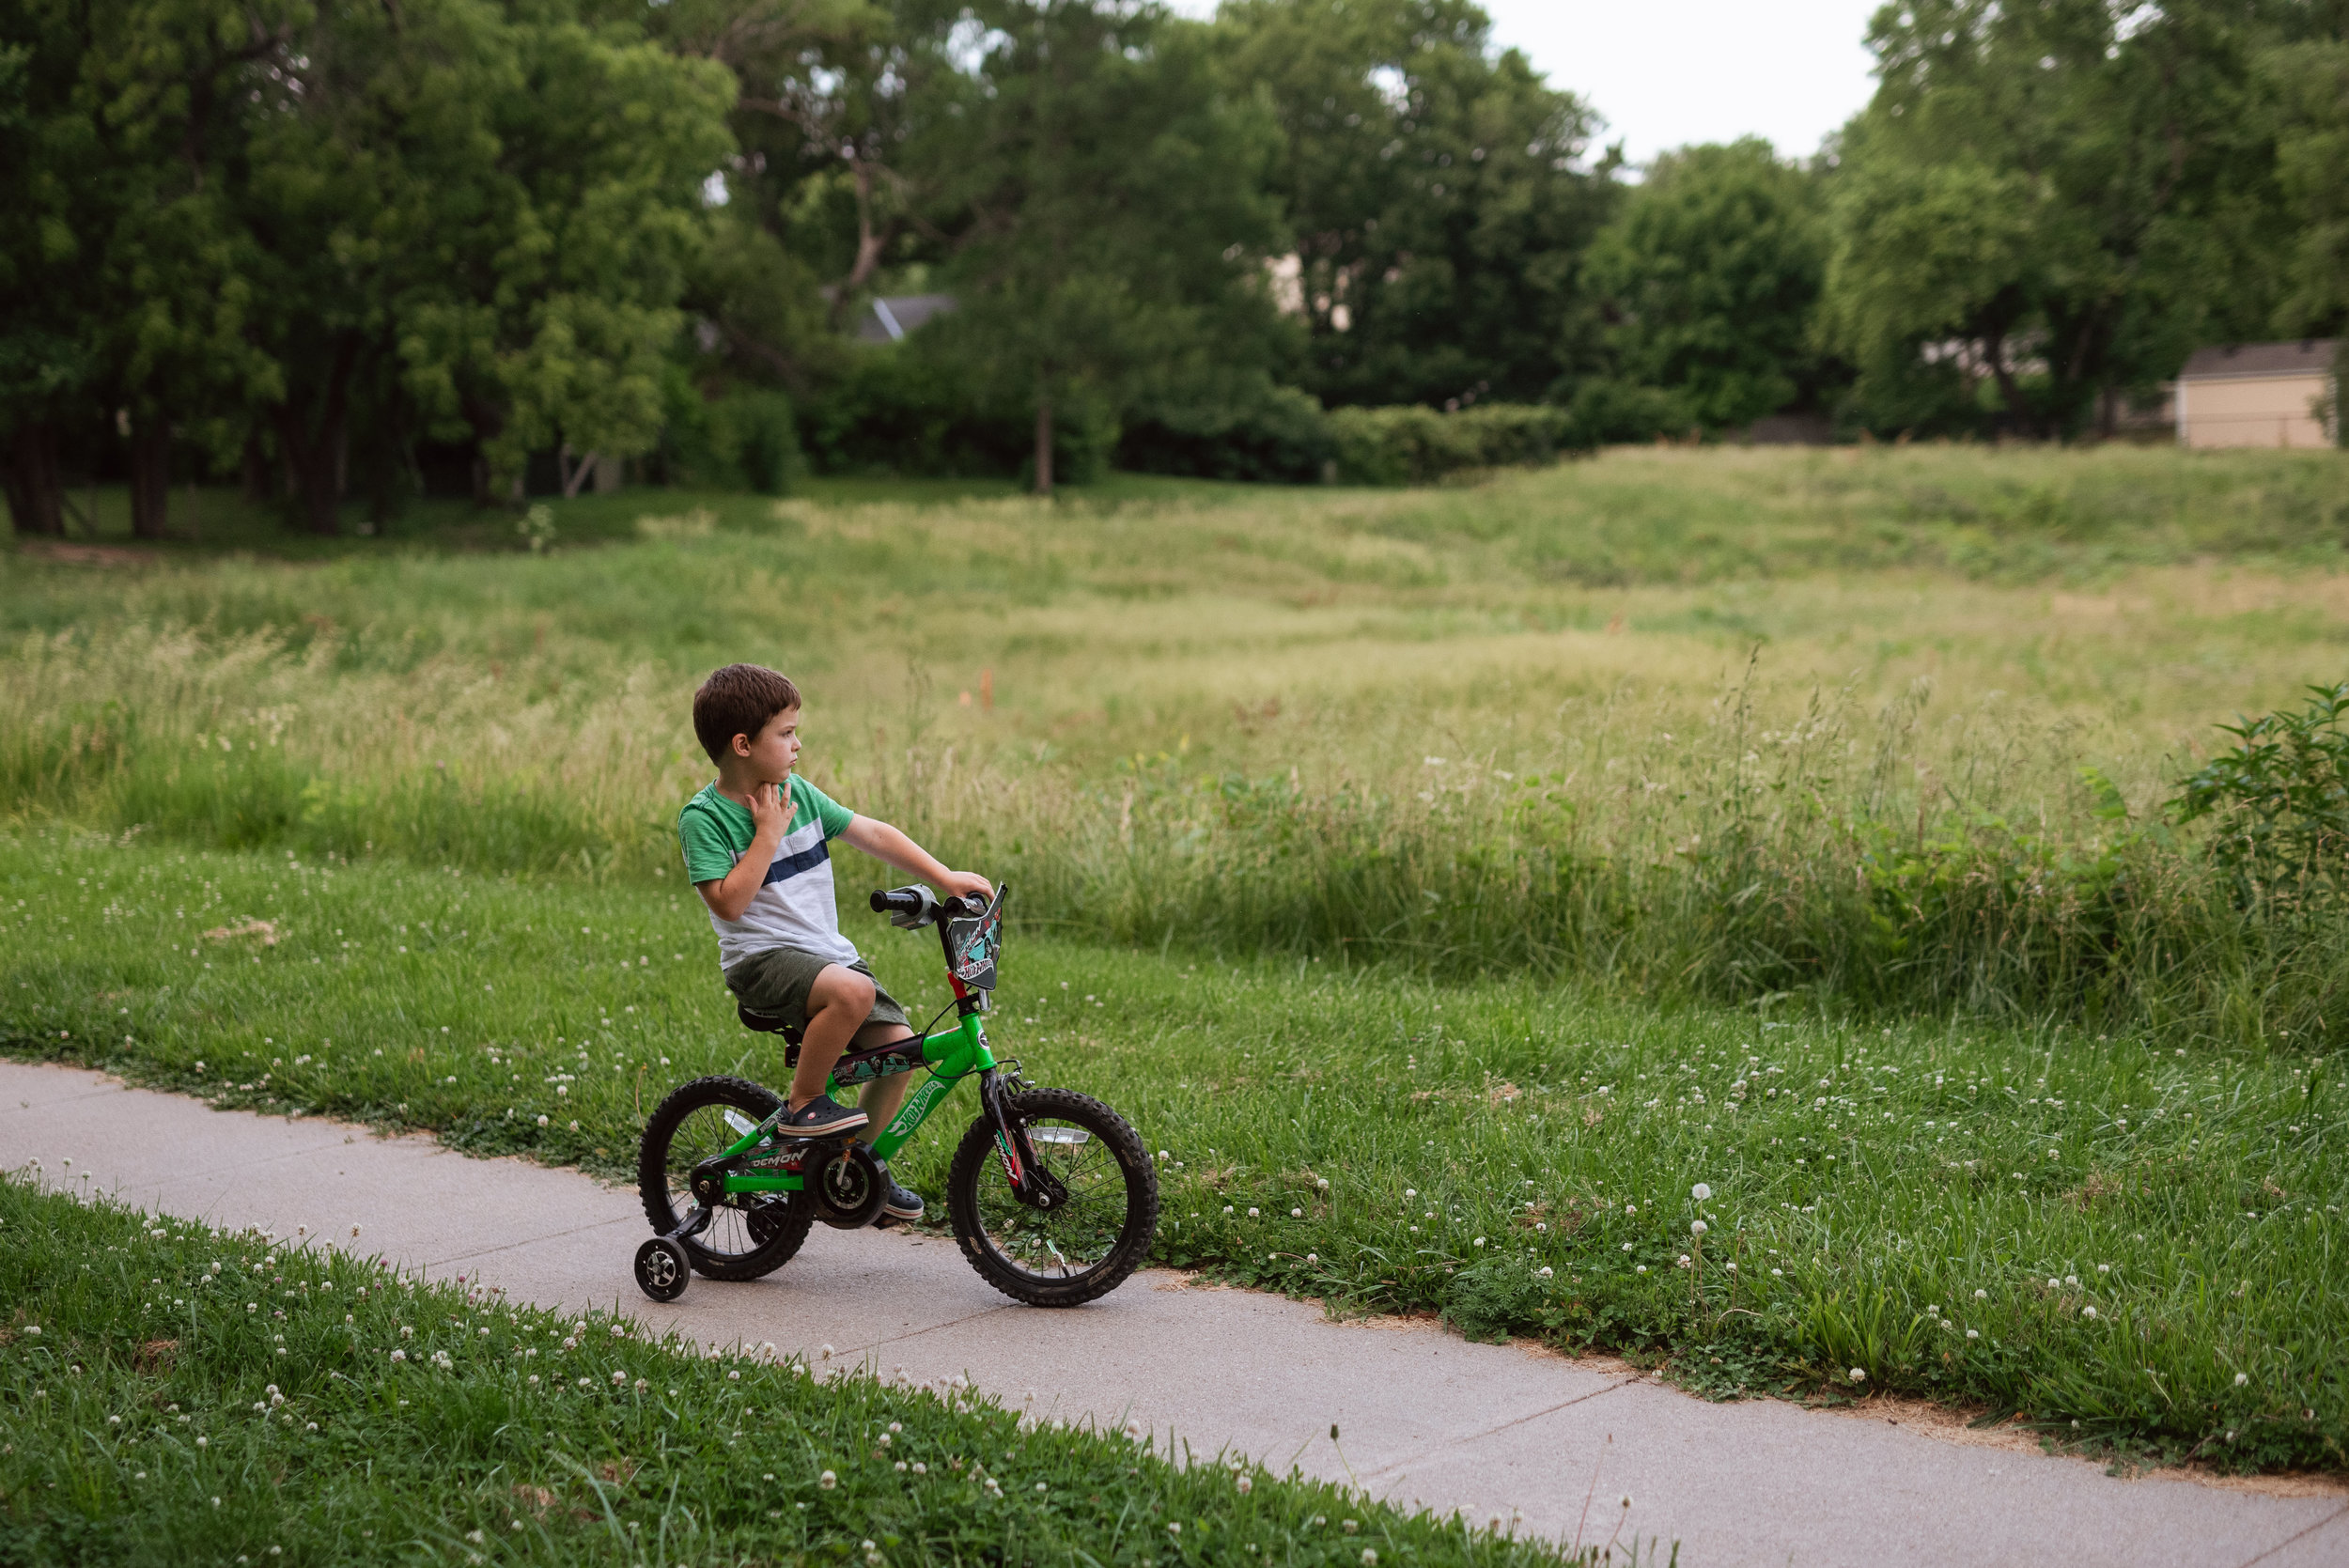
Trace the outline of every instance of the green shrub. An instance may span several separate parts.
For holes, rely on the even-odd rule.
[[[1583,445],[1574,416],[1566,410],[1548,406],[1493,403],[1448,412],[1422,406],[1338,409],[1328,416],[1338,476],[1344,482],[1377,485],[1428,484],[1456,472],[1544,463]]]
[[[1314,396],[1295,388],[1278,387],[1260,374],[1249,383],[1203,389],[1197,396],[1151,399],[1128,416],[1118,448],[1118,465],[1129,471],[1240,481],[1309,483],[1320,480],[1334,452],[1330,418]]]
[[[744,390],[732,393],[711,404],[712,446],[739,482],[760,494],[783,495],[805,470],[790,400],[778,392]]]
[[[984,408],[967,383],[966,368],[946,356],[921,353],[919,342],[864,349],[852,356],[846,375],[802,409],[801,435],[817,472],[841,475],[998,476],[1015,474],[1034,444],[1032,414]]]
[[[2349,869],[2349,736],[2340,725],[2349,707],[2349,683],[2309,688],[2313,696],[2299,710],[2281,710],[2220,728],[2237,741],[2185,781],[2171,807],[2180,823],[2209,820],[2217,830],[2209,846],[2212,858],[2232,877],[2242,898],[2299,904],[2337,894]]]
[[[1582,382],[1575,391],[1571,404],[1573,427],[1579,438],[1592,445],[1646,442],[1660,436],[1681,436],[1695,423],[1691,411],[1676,394],[1660,388],[1614,380],[1597,379]]]

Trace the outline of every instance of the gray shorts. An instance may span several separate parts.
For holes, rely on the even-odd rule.
[[[807,1002],[812,987],[822,970],[837,961],[791,948],[775,948],[753,955],[723,971],[723,979],[741,1005],[762,1016],[781,1018],[795,1031],[804,1031],[808,1022]],[[901,1006],[875,981],[875,1001],[864,1024],[893,1024],[909,1033],[912,1029]],[[861,958],[843,967],[872,979],[872,972]]]

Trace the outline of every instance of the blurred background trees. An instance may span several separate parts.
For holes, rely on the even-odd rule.
[[[1448,450],[1740,433],[1777,414],[1826,430],[2077,438],[2112,434],[2201,342],[2341,332],[2349,296],[2349,8],[2338,0],[1924,1],[1878,13],[1875,101],[1807,161],[1755,141],[1679,149],[1634,170],[1604,144],[1603,108],[1549,86],[1470,0],[1231,0],[1204,23],[1132,0],[0,0],[0,475],[20,531],[76,528],[82,483],[127,484],[137,533],[172,530],[174,486],[234,479],[305,530],[369,527],[421,492],[502,502],[633,479],[783,488],[801,470],[1023,474],[1038,489],[1113,465],[1238,478],[1308,480],[1363,469],[1364,432],[1408,429]],[[1482,421],[1457,442],[1398,412],[1411,406]],[[921,302],[909,331],[886,302]]]

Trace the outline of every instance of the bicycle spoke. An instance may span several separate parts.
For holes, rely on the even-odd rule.
[[[1034,1279],[1060,1281],[1080,1278],[1105,1263],[1114,1249],[1126,1211],[1125,1173],[1105,1143],[1087,1129],[1043,1118],[1027,1129],[1039,1169],[1058,1181],[1067,1197],[1054,1210],[1034,1209],[1019,1202],[999,1166],[991,1166],[981,1195],[981,1219],[989,1249],[1009,1266]]]

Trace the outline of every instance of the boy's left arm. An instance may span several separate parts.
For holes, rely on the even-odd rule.
[[[950,870],[894,826],[859,814],[838,836],[852,846],[936,887],[950,896],[978,895],[992,898],[993,891],[988,879],[974,873]]]

